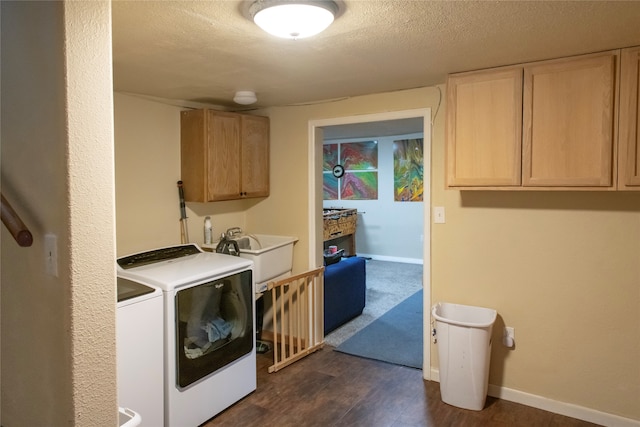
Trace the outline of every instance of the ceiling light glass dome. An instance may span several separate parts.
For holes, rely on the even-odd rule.
[[[292,39],[300,39],[315,35],[326,29],[334,20],[337,9],[336,3],[332,1],[294,1],[272,0],[258,0],[250,6],[250,14],[256,24],[265,31],[277,37]]]

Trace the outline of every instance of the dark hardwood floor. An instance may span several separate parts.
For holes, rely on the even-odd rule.
[[[422,380],[422,371],[348,355],[334,351],[332,347],[326,346],[322,349],[276,373],[269,374],[267,368],[272,364],[271,353],[258,356],[258,383],[256,391],[204,424],[205,427],[222,426],[279,426],[355,426],[378,427],[456,426],[554,426],[571,427],[596,425],[510,402],[489,397],[483,411],[470,411],[447,405],[440,400],[439,383]]]

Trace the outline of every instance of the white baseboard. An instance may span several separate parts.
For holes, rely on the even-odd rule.
[[[381,255],[369,254],[359,253],[358,251],[357,255],[358,257],[369,258],[374,260],[383,261],[395,262],[404,263],[415,264],[419,264],[423,265],[423,259],[407,258],[399,257],[385,256]]]
[[[488,391],[488,395],[494,397],[521,404],[554,413],[609,427],[640,427],[640,420],[634,420],[572,404],[558,401],[524,392],[516,390],[489,384]],[[439,370],[431,368],[431,380],[439,382]]]

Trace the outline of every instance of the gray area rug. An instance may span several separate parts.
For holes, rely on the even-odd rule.
[[[419,264],[414,264],[372,260],[366,260],[366,303],[362,314],[333,331],[325,337],[325,344],[336,347],[410,296],[422,288],[422,280],[423,266]]]
[[[336,348],[337,351],[357,356],[405,366],[421,369],[423,360],[423,292],[420,290],[377,319]]]

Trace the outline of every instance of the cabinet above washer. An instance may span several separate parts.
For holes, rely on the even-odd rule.
[[[259,197],[267,197],[269,193],[269,119],[266,117],[204,109],[184,111],[181,114],[181,178],[184,188],[185,200],[189,202],[206,202]]]

